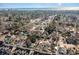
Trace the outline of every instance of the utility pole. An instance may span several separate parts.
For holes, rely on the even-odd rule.
[[[60,20],[57,20],[56,23],[57,24],[56,27],[56,31],[57,39],[56,37],[57,43],[56,41],[57,46],[56,49],[56,55],[60,54],[58,53],[59,47],[59,42],[58,38],[59,40],[59,35],[58,31],[59,23]]]
[[[75,19],[74,28],[74,36],[76,36],[77,30],[77,19]]]

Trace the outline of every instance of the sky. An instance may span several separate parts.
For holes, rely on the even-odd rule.
[[[0,8],[49,8],[62,7],[79,7],[79,3],[0,3]]]

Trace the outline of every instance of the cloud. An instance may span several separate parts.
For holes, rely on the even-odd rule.
[[[62,4],[63,3],[58,3],[58,6],[61,6]]]
[[[79,10],[79,7],[61,7],[60,8],[56,8],[53,10]]]

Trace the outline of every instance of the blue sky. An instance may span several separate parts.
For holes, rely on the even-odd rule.
[[[48,8],[61,7],[79,7],[79,3],[0,3],[0,8]]]

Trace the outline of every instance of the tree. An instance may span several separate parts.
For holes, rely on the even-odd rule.
[[[49,35],[50,34],[54,31],[56,30],[56,24],[53,20],[52,23],[51,21],[45,29],[46,33],[47,31]]]

